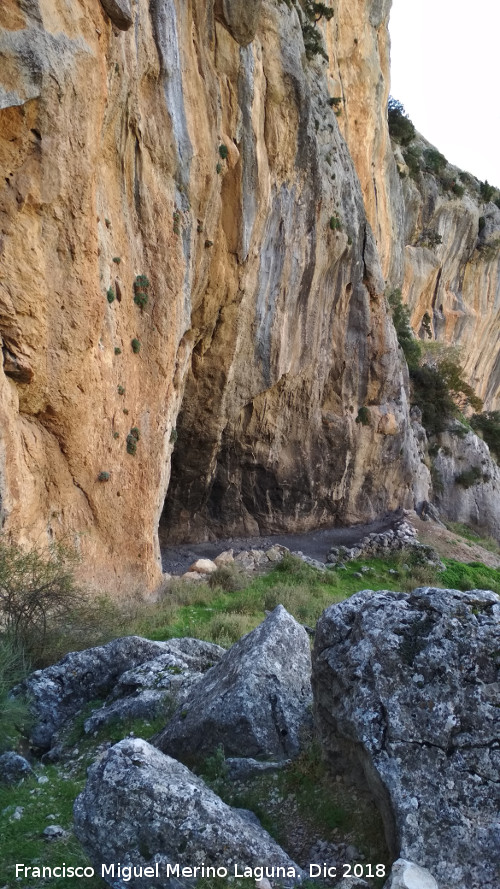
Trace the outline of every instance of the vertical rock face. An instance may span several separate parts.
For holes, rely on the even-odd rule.
[[[500,541],[500,468],[490,454],[487,444],[472,432],[466,432],[458,423],[440,437],[440,449],[434,459],[434,485],[435,501],[441,513],[451,520],[474,525]]]
[[[2,509],[5,529],[21,543],[74,534],[85,558],[86,577],[110,586],[158,583],[160,575],[157,530],[161,514],[170,540],[228,532],[304,528],[326,522],[359,520],[426,497],[426,484],[409,425],[405,376],[383,297],[384,282],[357,175],[331,104],[333,75],[319,55],[307,60],[297,9],[269,0],[244,5],[200,0],[140,0],[133,8],[133,27],[119,31],[97,0],[76,0],[70,8],[45,0],[27,6],[11,0],[0,12],[4,80],[0,90],[2,310],[0,318],[4,365],[0,381]],[[381,48],[387,46],[385,4],[360,5],[356,15],[366,16]],[[383,154],[388,137],[370,136]],[[334,40],[334,18],[325,37],[329,46]],[[377,214],[367,198],[370,219]]]
[[[477,182],[471,177],[461,180],[455,167],[448,169],[465,193],[459,197],[445,190],[438,178],[428,173],[421,174],[416,184],[410,177],[403,180],[402,191],[405,222],[405,250],[403,295],[411,310],[413,329],[423,337],[422,319],[426,311],[431,318],[433,339],[459,347],[462,362],[470,383],[484,402],[486,410],[496,410],[500,405],[500,212],[495,204],[481,202]],[[434,233],[442,242],[431,246]]]
[[[482,200],[477,179],[448,164],[441,178],[428,170],[412,179],[398,145],[391,144],[386,123],[386,111],[390,77],[388,22],[391,0],[339,0],[335,6],[335,16],[325,36],[330,57],[329,82],[332,96],[338,97],[338,123],[348,145],[361,185],[367,216],[375,236],[384,275],[392,286],[402,286],[403,296],[410,307],[414,331],[422,336],[422,318],[426,312],[432,317],[432,337],[444,344],[460,346],[462,361],[470,382],[489,410],[499,409],[500,401],[500,211],[495,204]],[[413,144],[421,153],[432,147],[418,134]],[[426,237],[429,232],[439,235],[442,243],[432,246]]]

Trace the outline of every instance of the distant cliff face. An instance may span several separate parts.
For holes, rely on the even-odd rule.
[[[389,143],[385,125],[388,2],[334,3],[335,17],[324,27],[331,67],[317,53],[308,59],[296,5],[267,0],[237,4],[222,0],[139,0],[131,12],[126,1],[77,0],[69,7],[47,0],[7,0],[0,12],[3,84],[0,93],[1,331],[4,361],[0,377],[2,510],[5,530],[19,541],[42,542],[65,535],[79,542],[87,576],[111,589],[125,584],[153,586],[160,580],[158,525],[174,540],[228,533],[307,528],[326,522],[360,520],[427,496],[427,472],[420,461],[409,422],[406,376],[383,295],[385,284],[369,220],[380,242],[385,275],[393,260],[388,245],[390,183],[386,184]],[[329,104],[343,82],[352,105]],[[354,73],[360,51],[366,60],[366,77]],[[372,174],[370,157],[381,160],[381,169]]]
[[[402,202],[405,222],[403,295],[411,310],[413,329],[423,337],[422,318],[427,311],[431,319],[432,339],[460,347],[460,358],[471,384],[484,403],[487,411],[500,408],[500,211],[495,204],[482,201],[477,180],[470,176],[460,176],[459,171],[448,165],[440,176],[422,171],[415,180],[407,175],[402,181]],[[455,182],[458,195],[441,183]],[[423,140],[419,140],[424,152],[430,149]],[[433,245],[434,236],[441,242]]]

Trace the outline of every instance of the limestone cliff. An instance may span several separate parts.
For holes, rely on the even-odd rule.
[[[500,210],[495,203],[482,200],[478,181],[448,164],[437,175],[424,169],[413,178],[407,175],[402,179],[401,193],[404,219],[404,260],[403,295],[412,312],[412,326],[423,337],[422,318],[426,312],[431,316],[432,339],[459,347],[461,360],[471,385],[483,400],[487,410],[497,410],[500,405]],[[423,154],[433,150],[422,138],[416,140],[414,147],[421,148]]]
[[[384,274],[395,262],[387,241],[391,180],[369,166],[381,157],[399,187],[385,124],[388,2],[335,0],[333,20],[321,23],[331,63],[305,49],[301,14],[295,4],[269,0],[239,3],[222,0],[138,0],[131,11],[126,0],[75,0],[68,6],[49,0],[7,0],[0,12],[1,91],[0,98],[1,332],[4,362],[0,376],[2,517],[5,531],[17,540],[43,543],[68,534],[81,547],[87,577],[110,588],[142,584],[152,587],[160,580],[158,529],[160,517],[171,541],[232,532],[301,528],[337,521],[356,521],[427,497],[427,476],[419,457],[408,417],[407,379],[383,296],[385,283],[369,221],[380,243]],[[328,101],[345,95],[345,107]]]
[[[415,333],[422,335],[422,318],[427,311],[432,320],[432,339],[460,347],[461,359],[471,384],[485,403],[485,409],[494,410],[500,406],[500,210],[481,193],[479,180],[446,162],[437,173],[424,164],[426,151],[435,149],[418,133],[410,146],[414,161],[411,171],[405,160],[406,150],[390,140],[385,122],[390,79],[390,67],[388,27],[391,0],[373,2],[337,0],[329,48],[332,91],[340,98],[338,122],[346,140],[360,180],[368,219],[374,233],[384,274],[389,286],[402,287],[403,297],[410,307]]]

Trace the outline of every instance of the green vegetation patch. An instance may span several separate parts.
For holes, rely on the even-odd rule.
[[[72,831],[73,807],[76,797],[83,789],[86,780],[85,769],[81,769],[76,776],[67,775],[57,766],[49,765],[40,773],[48,779],[47,783],[38,784],[37,778],[27,778],[19,785],[12,787],[0,786],[0,831],[2,838],[2,885],[12,889],[19,887],[19,882],[16,878],[15,864],[22,863],[29,867],[60,867],[65,863],[67,867],[90,867],[90,862]],[[46,886],[52,889],[67,889],[69,880],[64,877],[36,878],[36,886]],[[68,832],[67,838],[48,840],[43,837],[43,829],[52,824],[57,824]],[[105,883],[96,876],[84,880],[86,889],[103,889]],[[19,820],[12,818],[16,810],[22,809]],[[35,885],[32,879],[26,877],[26,885]]]

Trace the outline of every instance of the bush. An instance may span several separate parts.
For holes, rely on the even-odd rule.
[[[36,657],[43,651],[49,626],[53,622],[61,622],[68,613],[80,603],[81,593],[74,580],[74,567],[78,560],[75,551],[61,544],[54,544],[44,551],[36,549],[26,551],[0,540],[0,613],[5,631],[15,646],[21,646],[30,654]]]
[[[437,149],[429,148],[423,152],[425,167],[426,171],[435,174],[439,174],[444,170],[447,165],[447,160]]]
[[[496,460],[500,461],[500,411],[490,411],[492,412],[477,413],[472,416],[470,420],[470,424],[475,431],[480,433],[490,449]]]
[[[418,405],[422,411],[422,423],[428,434],[439,434],[445,431],[450,420],[455,416],[456,410],[455,405],[451,396],[446,382],[438,368],[427,365],[420,367],[413,367],[411,371],[412,393],[412,404]]]
[[[390,136],[396,141],[403,146],[408,146],[415,136],[415,128],[413,124],[409,119],[402,103],[393,97],[389,97],[388,108],[388,123]]]
[[[220,588],[228,592],[235,592],[244,589],[248,584],[248,580],[242,571],[233,563],[229,563],[220,565],[215,572],[210,575],[208,581],[208,585],[212,588]]]
[[[30,721],[28,703],[19,696],[14,697],[10,695],[10,690],[28,674],[28,666],[21,648],[16,645],[5,633],[0,639],[0,754],[15,747],[19,734],[26,735]]]
[[[148,291],[150,284],[149,280],[146,275],[141,274],[136,277],[133,287],[134,291],[134,303],[139,306],[142,311],[147,304],[149,296]]]
[[[316,55],[321,55],[326,61],[330,60],[325,50],[320,32],[314,24],[307,20],[301,22],[304,45],[307,58],[312,59]]]
[[[304,10],[308,18],[312,21],[318,22],[323,17],[329,21],[334,16],[334,11],[321,2],[314,2],[314,0],[305,0],[304,6]]]
[[[429,338],[432,338],[432,331],[431,324],[432,320],[430,314],[426,311],[422,318],[422,328]]]
[[[480,183],[480,194],[483,201],[487,203],[491,201],[494,196],[496,192],[495,187],[489,184],[487,180]]]
[[[456,358],[451,354],[442,358],[439,364],[439,371],[443,378],[447,386],[453,401],[458,408],[462,411],[471,408],[477,411],[482,409],[483,403],[481,399],[477,396],[472,388],[465,380],[463,375],[464,371]]]
[[[140,341],[136,338],[133,338],[131,342],[132,351],[137,355],[140,351],[141,345]]]
[[[403,157],[405,162],[408,167],[411,178],[417,179],[421,168],[421,150],[416,146],[410,146],[403,152]]]
[[[395,289],[388,294],[388,303],[391,310],[398,341],[404,353],[409,368],[418,367],[421,355],[421,351],[419,343],[413,333],[410,323],[410,314],[408,308],[402,304],[401,290]]]
[[[483,480],[483,474],[480,467],[474,466],[455,476],[455,483],[467,489]]]
[[[219,147],[219,155],[223,160],[227,159],[229,155],[229,151],[226,145],[222,143]]]
[[[332,231],[342,231],[342,224],[339,216],[336,214],[331,216],[329,222],[329,226]]]
[[[358,413],[355,422],[364,426],[368,426],[370,423],[370,412],[366,406],[361,406],[358,411]]]
[[[422,233],[420,241],[423,245],[428,247],[431,249],[441,244],[442,242],[442,237],[436,230],[432,229],[425,229]]]

